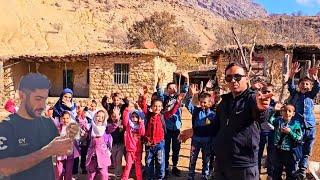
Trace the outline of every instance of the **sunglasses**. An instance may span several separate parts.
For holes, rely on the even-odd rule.
[[[225,80],[227,82],[232,82],[232,80],[234,80],[238,82],[243,78],[241,77],[245,77],[245,75],[237,74],[233,74],[235,75],[226,75]]]
[[[263,94],[267,94],[271,93],[271,91],[265,90],[264,92],[264,90],[260,92]]]

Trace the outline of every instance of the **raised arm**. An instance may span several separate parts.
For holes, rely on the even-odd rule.
[[[270,102],[273,95],[272,93],[267,94],[263,94],[260,92],[257,93],[259,94],[253,95],[251,97],[251,101],[250,103],[251,109],[254,119],[260,123],[266,122],[269,117],[269,112]]]
[[[320,89],[319,81],[318,76],[318,68],[316,67],[314,67],[310,69],[309,72],[310,77],[313,79],[313,87],[311,91],[309,92],[308,93],[308,97],[312,98],[313,100],[316,97]]]
[[[146,95],[147,91],[146,93],[147,89],[145,88],[140,88],[139,91],[139,100],[138,104],[142,110],[145,115],[147,115],[148,112],[147,101]]]
[[[110,103],[109,105],[108,101],[110,98],[111,97],[111,93],[109,91],[103,98],[101,102],[102,105],[107,112],[109,112],[110,108]]]
[[[164,112],[164,119],[168,120],[166,119],[168,119],[176,113],[180,107],[182,99],[186,96],[184,95],[186,94],[183,93],[179,94],[179,95],[176,102],[174,106],[171,110]]]
[[[163,103],[164,101],[164,91],[162,87],[161,89],[161,84],[163,81],[164,76],[163,78],[164,75],[162,73],[160,76],[159,74],[157,85],[156,84],[157,95],[162,101]]]
[[[295,74],[299,72],[300,70],[300,63],[298,62],[296,62],[292,64],[291,67],[291,68],[288,81],[288,89],[291,96],[293,96],[296,92],[296,88],[294,82],[294,78]]]
[[[128,107],[124,110],[123,114],[122,119],[123,117],[122,124],[125,130],[127,128],[129,120],[129,111],[130,111]]]
[[[195,108],[192,102],[193,96],[199,92],[196,85],[194,84],[192,84],[189,89],[188,95],[186,99],[186,106],[188,110],[192,115]]]

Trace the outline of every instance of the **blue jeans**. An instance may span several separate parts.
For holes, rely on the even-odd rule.
[[[178,139],[179,133],[180,135],[180,130],[173,131],[168,129],[166,130],[165,139],[165,169],[168,170],[169,166],[169,158],[170,152],[171,140],[172,142],[172,159],[173,167],[176,167],[178,163],[179,156],[179,152],[181,147],[181,144],[179,140]]]
[[[146,146],[146,162],[147,178],[148,180],[155,179],[163,179],[165,175],[165,151],[164,149],[165,145],[164,141],[162,141],[158,144],[153,146]]]
[[[194,179],[195,173],[196,161],[197,161],[200,150],[201,150],[202,156],[202,179],[208,179],[209,177],[209,163],[211,151],[211,143],[210,139],[208,140],[198,140],[192,139],[191,146],[190,156],[189,169],[188,179]]]
[[[309,129],[304,129],[303,139],[302,150],[302,157],[299,162],[299,168],[302,169],[306,170],[308,166],[308,161],[313,145],[315,141],[316,129],[314,128],[307,128]]]
[[[272,176],[274,167],[273,168],[272,159],[272,151],[274,148],[274,131],[266,133],[261,133],[260,136],[259,150],[258,155],[258,161],[259,173],[261,170],[261,160],[263,156],[263,153],[265,145],[267,144],[267,159],[266,163],[267,167],[267,172],[268,176]]]

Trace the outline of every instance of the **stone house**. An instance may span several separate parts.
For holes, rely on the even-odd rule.
[[[306,66],[307,64],[311,64],[320,60],[320,44],[265,44],[263,45],[256,45],[254,50],[252,62],[251,67],[252,65],[253,76],[258,76],[263,78],[267,81],[272,83],[275,87],[276,90],[279,94],[282,84],[282,74],[283,60],[286,54],[290,55],[289,56],[289,62],[296,61],[300,62],[301,66]],[[219,85],[224,92],[228,91],[225,85],[224,76],[224,71],[227,64],[234,61],[238,61],[240,58],[240,52],[237,46],[226,46],[226,47],[212,51],[208,52],[208,58],[210,58],[217,68],[216,74]],[[304,71],[300,71],[300,73],[296,75],[296,80],[304,75]],[[249,53],[250,46],[248,45],[244,45],[244,49]],[[288,96],[288,92],[285,91],[286,97]]]
[[[29,72],[38,72],[47,76],[53,84],[48,96],[55,97],[59,96],[63,88],[68,87],[74,90],[74,97],[100,99],[108,92],[119,90],[125,95],[132,98],[137,98],[138,88],[144,85],[148,86],[150,96],[156,85],[157,75],[162,72],[165,72],[165,77],[164,84],[173,80],[173,74],[176,70],[176,65],[173,63],[171,58],[166,56],[163,52],[157,50],[147,49],[140,50],[114,50],[84,54],[51,55],[17,56],[4,57],[0,59],[0,71],[1,87],[0,95],[3,101],[14,95],[17,89],[21,77]]]

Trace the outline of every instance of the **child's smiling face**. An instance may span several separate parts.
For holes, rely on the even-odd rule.
[[[132,113],[131,117],[131,121],[136,124],[139,124],[139,117],[136,113]]]
[[[204,97],[206,98],[201,98],[200,101],[200,107],[203,109],[209,109],[211,106],[211,99],[208,97]]]
[[[312,85],[310,81],[308,80],[303,80],[305,81],[301,81],[298,85],[299,88],[301,93],[305,93],[311,91]]]
[[[101,126],[102,126],[105,120],[105,113],[103,112],[98,112],[96,116],[95,121],[96,125]]]
[[[160,114],[163,107],[163,105],[161,101],[155,101],[152,105],[151,107],[152,111],[153,112],[157,114]]]
[[[171,95],[176,93],[177,91],[177,86],[174,84],[170,84],[167,89],[168,94]]]
[[[63,124],[64,125],[70,124],[69,123],[71,120],[70,114],[64,114],[61,118],[61,121]]]
[[[115,106],[120,106],[121,105],[121,101],[122,101],[120,97],[116,96],[115,95],[112,99]]]

